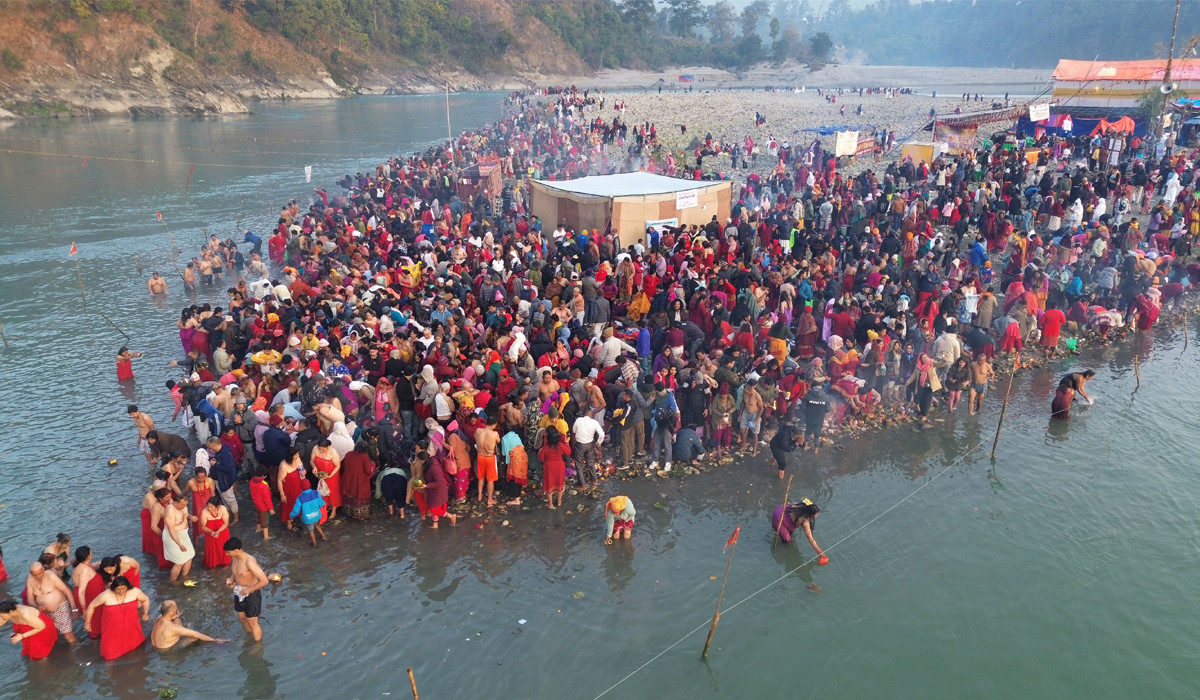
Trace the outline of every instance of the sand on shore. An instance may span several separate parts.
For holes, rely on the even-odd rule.
[[[597,71],[594,75],[571,78],[548,79],[548,84],[572,84],[582,88],[623,90],[656,88],[661,79],[665,86],[686,87],[687,83],[679,83],[679,75],[693,75],[695,80],[690,84],[696,90],[740,90],[768,86],[785,87],[905,87],[927,93],[945,87],[967,87],[990,96],[1012,92],[1016,94],[1037,94],[1051,79],[1052,67],[1029,69],[915,66],[829,65],[814,71],[802,64],[788,61],[780,66],[762,63],[739,73],[706,66],[685,66],[669,67],[659,71],[622,69]]]

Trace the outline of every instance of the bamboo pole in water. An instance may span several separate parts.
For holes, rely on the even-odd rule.
[[[1002,427],[1011,395],[1011,391],[1015,376],[1016,367],[1014,367],[1011,373],[1003,402],[991,453],[991,457],[994,461],[997,451],[999,438],[1000,438]]]
[[[77,274],[77,279],[82,299],[85,306],[87,300],[86,295],[82,281],[81,271],[79,262],[78,258],[75,259]]]
[[[730,549],[729,555],[713,619],[710,628],[702,653],[702,659],[706,659],[718,625],[721,614],[720,610],[731,566],[732,559],[737,543],[737,535],[735,534]]]
[[[784,513],[786,511],[786,507],[790,493],[790,489],[792,484],[793,475],[789,475],[787,484],[785,490],[785,496],[783,502]],[[772,548],[774,549],[780,539],[782,524],[783,526],[783,518],[782,515],[776,528]]]
[[[5,332],[4,331],[2,320],[0,320],[0,337],[3,341],[5,348],[9,348],[10,346]]]
[[[419,697],[413,669],[411,667],[407,669],[407,673],[409,680],[414,700],[419,700]]]

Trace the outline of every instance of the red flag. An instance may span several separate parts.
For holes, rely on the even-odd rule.
[[[157,220],[161,222],[163,219],[161,212],[157,211],[156,212]]]
[[[740,532],[740,526],[741,525],[737,526],[732,534],[728,540],[723,550],[724,551],[737,542]]]
[[[77,248],[76,244],[72,241],[71,247],[69,253],[70,256],[73,256],[77,254]]]
[[[187,178],[185,185],[185,190],[188,190],[190,187],[190,180],[194,171],[195,165],[193,164],[190,169]],[[160,217],[161,220],[161,214]]]

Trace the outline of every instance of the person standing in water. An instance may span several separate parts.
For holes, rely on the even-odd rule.
[[[149,279],[147,283],[148,292],[152,295],[166,294],[168,288],[166,280],[160,276],[159,272],[155,271]]]
[[[828,558],[815,540],[813,533],[816,518],[820,511],[819,507],[814,504],[808,499],[804,499],[800,502],[777,506],[772,513],[771,520],[772,526],[784,543],[790,543],[792,539],[792,534],[795,529],[802,529],[810,545],[819,558],[818,563],[823,566],[829,562]]]
[[[11,600],[0,601],[0,626],[11,621],[14,632],[9,636],[12,644],[22,644],[22,655],[36,661],[46,658],[53,648],[58,638],[53,622],[47,615],[32,607],[18,604]]]
[[[57,574],[46,570],[42,563],[35,562],[29,566],[29,574],[26,580],[26,588],[30,601],[34,603],[41,612],[49,616],[59,634],[70,644],[74,645],[77,641],[72,629],[73,623],[72,612],[78,612],[76,606],[72,604],[73,598],[71,591]]]
[[[117,377],[119,381],[131,380],[135,378],[132,367],[132,359],[144,357],[142,353],[132,352],[126,347],[122,346],[119,350],[115,358],[116,364]]]
[[[261,589],[268,584],[268,579],[254,557],[242,550],[242,543],[239,537],[230,537],[222,547],[231,559],[231,574],[225,584],[233,590],[234,608],[244,629],[256,641],[261,641],[262,633],[258,618],[261,612],[262,604]]]
[[[793,452],[796,448],[805,445],[804,433],[790,423],[784,423],[769,442],[769,447],[777,465],[779,479],[783,479],[786,468],[787,453]]]

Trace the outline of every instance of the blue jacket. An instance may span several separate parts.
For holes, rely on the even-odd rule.
[[[302,522],[306,525],[319,523],[321,519],[321,508],[326,505],[323,499],[316,490],[311,488],[302,492],[297,498],[289,517],[294,518],[300,515]]]

